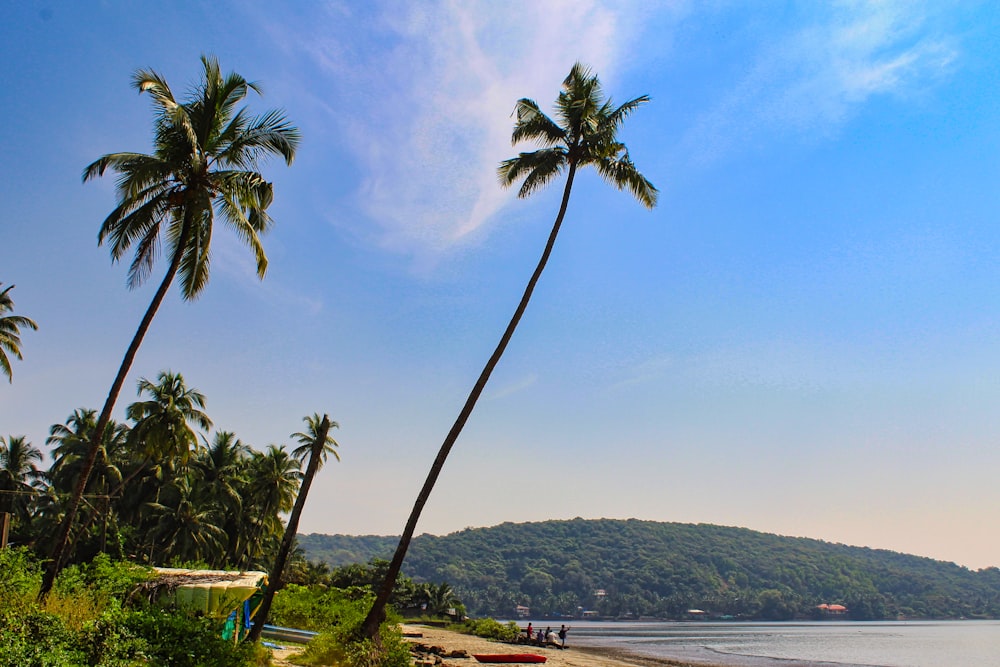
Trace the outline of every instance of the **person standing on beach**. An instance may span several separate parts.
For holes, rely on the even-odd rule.
[[[533,637],[533,625],[530,621],[526,629],[526,636],[529,643],[532,641]]]
[[[567,633],[569,629],[563,624],[558,634],[560,640],[561,648],[566,649],[566,639]]]

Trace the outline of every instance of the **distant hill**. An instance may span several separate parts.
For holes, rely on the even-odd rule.
[[[950,563],[890,551],[840,545],[811,539],[783,537],[740,528],[631,520],[574,520],[512,524],[465,530],[444,536],[421,535],[414,539],[402,572],[418,581],[449,582],[473,615],[513,616],[516,605],[530,607],[532,617],[578,616],[685,618],[696,608],[711,617],[782,619],[842,615],[857,619],[892,618],[1000,618],[1000,570],[993,568],[975,571]],[[336,566],[392,557],[397,537],[300,534],[299,543],[308,559]],[[845,606],[848,612],[822,610],[820,604]]]

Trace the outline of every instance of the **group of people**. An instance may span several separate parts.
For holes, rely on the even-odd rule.
[[[527,641],[542,646],[554,645],[562,649],[566,648],[566,638],[569,629],[564,623],[558,632],[554,632],[551,627],[547,627],[544,632],[539,628],[536,633],[531,622],[530,622],[525,630]]]

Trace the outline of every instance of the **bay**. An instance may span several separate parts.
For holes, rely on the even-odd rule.
[[[1000,667],[1000,621],[911,621],[871,622],[827,621],[822,622],[754,623],[730,622],[582,622],[571,626],[568,645],[598,647],[655,658],[674,658],[711,664],[750,667],[817,665],[896,667]],[[547,621],[535,624],[544,628]]]

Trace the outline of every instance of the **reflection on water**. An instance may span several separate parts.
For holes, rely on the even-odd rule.
[[[573,625],[569,644],[615,648],[654,657],[669,657],[747,665],[775,664],[777,659],[787,666],[790,660],[802,664],[872,665],[882,667],[1000,667],[1000,621],[894,622],[862,622],[830,622],[776,623],[708,623],[686,622],[656,623],[584,622]]]

